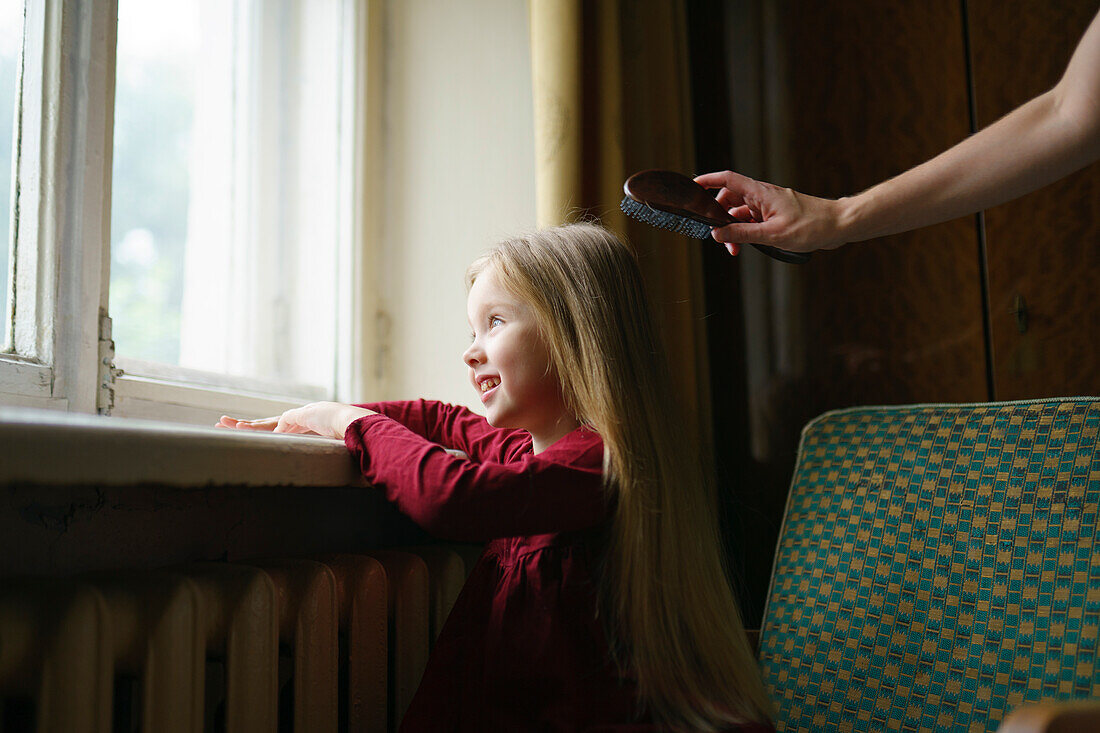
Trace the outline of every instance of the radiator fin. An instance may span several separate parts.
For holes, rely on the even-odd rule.
[[[67,579],[5,580],[0,586],[0,709],[19,712],[3,719],[5,733],[106,733],[124,725],[145,731],[255,733],[277,731],[379,733],[395,731],[419,684],[430,649],[469,572],[474,548],[434,546],[243,563],[203,562],[157,571],[116,571]],[[279,648],[292,657],[290,715],[279,719]],[[113,718],[116,706],[123,717],[133,712],[134,722]]]

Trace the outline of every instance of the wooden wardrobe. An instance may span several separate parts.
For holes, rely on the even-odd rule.
[[[921,230],[819,253],[804,267],[775,265],[752,253],[734,260],[716,248],[707,257],[707,289],[716,439],[732,563],[741,584],[745,614],[752,622],[762,609],[771,560],[801,426],[823,411],[857,405],[1008,400],[1100,393],[1100,164],[1094,164],[1054,185],[985,212]],[[689,3],[698,172],[730,168],[814,195],[834,198],[860,191],[932,157],[1055,84],[1100,3],[1095,0],[932,0],[918,3],[851,0],[702,1]]]

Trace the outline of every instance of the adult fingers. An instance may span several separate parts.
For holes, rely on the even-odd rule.
[[[734,244],[754,243],[766,243],[766,235],[761,231],[763,224],[753,222],[739,222],[725,226],[713,229],[710,235],[718,242]]]
[[[694,178],[695,182],[707,188],[725,188],[735,193],[742,193],[748,189],[754,181],[752,179],[732,171],[728,171],[715,172],[699,175]]]
[[[738,208],[746,205],[744,197],[740,194],[723,187],[715,196],[716,200],[726,209]]]
[[[733,217],[739,221],[745,222],[752,221],[759,221],[759,217],[755,211],[748,205],[741,205],[729,209],[728,213]]]

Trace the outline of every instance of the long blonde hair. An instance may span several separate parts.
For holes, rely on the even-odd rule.
[[[706,479],[695,447],[678,442],[684,434],[666,359],[653,325],[638,265],[632,251],[605,228],[587,223],[546,229],[505,241],[467,270],[468,285],[491,266],[503,287],[534,308],[568,407],[581,422],[598,431],[605,443],[604,479],[614,513],[600,584],[600,605],[618,663],[637,674],[639,697],[658,721],[705,731],[730,723],[770,720],[771,707],[751,651],[727,577],[720,542],[713,485]]]

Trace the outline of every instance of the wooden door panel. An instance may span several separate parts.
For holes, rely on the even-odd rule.
[[[998,400],[1100,393],[1100,228],[1100,165],[1094,164],[1071,176],[1025,197],[986,212],[986,223],[995,393]],[[1039,0],[969,0],[969,16],[978,127],[984,127],[1056,83],[1100,3]],[[1021,304],[1026,312],[1022,320],[1015,315]]]
[[[848,0],[824,3],[809,0],[785,2],[780,16],[781,106],[788,127],[775,157],[780,182],[811,194],[830,197],[852,194],[938,154],[969,134],[964,34],[959,2],[888,3]],[[791,328],[798,329],[804,367],[801,391],[805,414],[847,405],[940,401],[981,401],[987,394],[977,231],[974,219],[967,218],[930,228],[820,253],[793,275],[803,298]]]

